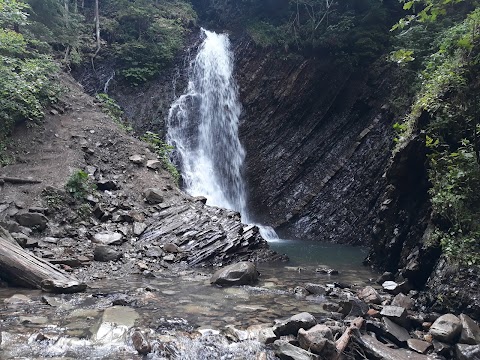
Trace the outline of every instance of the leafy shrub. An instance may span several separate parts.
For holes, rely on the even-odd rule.
[[[71,175],[67,182],[65,186],[65,190],[72,195],[73,198],[77,200],[84,200],[87,195],[93,191],[94,185],[90,183],[88,174],[82,170],[78,170]]]
[[[108,115],[119,127],[128,132],[134,131],[132,130],[134,129],[123,120],[123,112],[120,106],[116,102],[116,101],[104,93],[99,93],[96,97],[98,101],[102,104],[102,111]]]

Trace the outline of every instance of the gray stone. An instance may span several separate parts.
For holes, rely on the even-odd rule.
[[[298,331],[302,328],[306,330],[310,329],[318,323],[314,316],[306,312],[304,312],[293,316],[287,319],[282,321],[278,321],[276,325],[273,328],[274,333],[278,336],[289,335],[297,335]]]
[[[164,201],[163,192],[159,189],[151,188],[144,190],[144,194],[146,202],[153,205],[156,204],[162,203]]]
[[[410,297],[403,294],[404,293],[398,293],[394,298],[391,305],[394,306],[402,307],[408,310],[412,309],[414,304],[414,302]]]
[[[148,160],[146,164],[146,167],[152,170],[158,170],[162,168],[162,162],[158,160]]]
[[[122,253],[119,252],[112,248],[108,246],[99,245],[101,246],[96,246],[94,250],[94,260],[101,262],[117,261],[118,260],[122,257]]]
[[[143,164],[143,163],[145,159],[142,155],[136,154],[137,155],[133,155],[128,159],[133,163],[139,165]]]
[[[238,262],[240,263],[233,264],[220,269],[216,271],[210,280],[210,283],[222,286],[245,285],[255,283],[258,279],[258,272],[255,265],[250,262]]]
[[[462,327],[462,323],[459,318],[452,314],[446,314],[439,317],[431,326],[429,331],[432,336],[437,340],[449,343],[453,343],[457,340],[461,333]]]
[[[48,321],[49,320],[45,317],[41,316],[20,316],[19,321],[23,324],[43,325],[47,323]]]
[[[456,344],[455,349],[455,360],[480,360],[480,345],[457,344]]]
[[[166,255],[163,257],[163,261],[164,260],[168,262],[172,262],[175,261],[175,254],[171,254],[173,253]]]
[[[124,242],[123,238],[124,238],[123,234],[116,232],[104,232],[102,233],[98,233],[94,235],[93,240],[95,242],[104,245],[120,245]]]
[[[152,349],[151,345],[146,337],[139,331],[135,331],[132,335],[131,338],[132,338],[132,342],[136,351],[141,355],[145,355],[149,354],[152,350]]]
[[[134,235],[139,236],[146,230],[147,226],[145,223],[139,222],[134,222],[133,227],[133,231]]]
[[[28,242],[30,238],[26,235],[22,233],[11,233],[12,236],[16,241],[22,248],[26,248],[27,242]]]
[[[139,314],[134,309],[123,306],[113,306],[105,310],[101,320],[96,327],[94,332],[93,341],[100,344],[108,344],[117,343],[124,344],[126,340],[126,337],[130,328],[134,327],[135,321],[139,318]]]
[[[317,355],[295,346],[284,340],[276,340],[273,344],[273,348],[275,353],[280,359],[285,360],[320,360],[320,357]]]
[[[323,358],[327,358],[330,356],[326,355],[332,353],[331,349],[335,347],[333,340],[333,335],[331,330],[328,326],[319,324],[307,330],[300,328],[298,332],[298,339],[300,347],[304,349],[319,355],[323,355]]]
[[[411,337],[409,333],[406,329],[390,320],[389,318],[383,317],[382,321],[385,327],[385,329],[388,334],[390,339],[395,340],[394,342],[400,345],[405,345],[407,342]]]
[[[111,180],[107,180],[103,179],[96,182],[97,189],[101,191],[112,190],[118,190],[119,188],[118,184],[115,181]]]
[[[164,251],[170,253],[179,253],[183,251],[175,244],[171,243],[168,243],[164,245],[163,248]]]
[[[387,317],[391,320],[400,325],[404,327],[409,327],[409,320],[407,317],[407,312],[405,308],[396,306],[386,306],[381,310],[380,315],[383,316]]]
[[[40,213],[35,213],[23,212],[17,214],[16,217],[17,222],[21,225],[30,228],[35,228],[41,231],[47,228],[48,219],[44,215]]]
[[[458,342],[473,345],[480,344],[480,328],[478,324],[472,319],[468,315],[462,314],[459,317],[462,323],[462,328],[460,341]]]
[[[318,284],[311,283],[307,283],[306,285],[305,283],[305,289],[310,293],[316,295],[325,295],[327,290],[326,290],[325,286]]]
[[[372,354],[373,358],[385,360],[428,360],[432,358],[409,350],[397,349],[392,349],[388,347],[376,339],[369,335],[363,335],[359,338],[362,346],[368,354]]]
[[[15,294],[10,297],[5,299],[4,298],[4,303],[7,304],[23,304],[32,302],[32,300],[28,297],[22,294]]]
[[[407,342],[408,347],[413,350],[417,352],[422,354],[426,354],[428,350],[430,350],[433,346],[432,344],[426,341],[421,340],[417,339],[408,339]]]
[[[258,338],[259,342],[263,343],[264,344],[270,344],[274,342],[277,338],[277,337],[273,331],[273,328],[271,327],[267,327],[269,328],[264,328],[259,331]]]
[[[382,302],[382,298],[374,288],[370,286],[366,286],[366,287],[359,291],[358,294],[358,298],[362,300],[368,304],[368,303],[375,304],[381,304]]]

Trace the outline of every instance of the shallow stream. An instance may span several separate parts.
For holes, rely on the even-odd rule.
[[[289,263],[271,264],[260,264],[258,268],[261,274],[260,281],[254,286],[222,288],[209,285],[209,279],[213,270],[185,270],[174,273],[167,271],[156,274],[155,278],[135,277],[123,279],[109,279],[93,283],[85,294],[53,295],[31,290],[9,289],[0,289],[0,328],[2,332],[0,359],[78,358],[89,359],[138,359],[127,334],[99,339],[99,326],[105,322],[105,310],[116,305],[112,322],[121,323],[132,317],[132,324],[125,324],[127,330],[134,326],[151,332],[152,337],[186,334],[198,330],[208,333],[222,332],[229,324],[240,330],[256,324],[273,324],[275,319],[284,318],[306,311],[319,318],[329,315],[327,303],[332,303],[332,299],[319,296],[300,297],[294,293],[294,288],[308,283],[327,284],[334,282],[349,285],[353,289],[369,284],[376,275],[360,264],[365,254],[363,249],[329,244],[282,240],[271,244],[272,249],[288,254],[292,259]],[[252,359],[245,348],[231,349],[232,344],[220,344],[221,340],[215,340],[209,353],[212,358]],[[209,346],[187,338],[188,342],[184,349],[197,348],[196,353]],[[173,358],[209,359],[209,355],[188,355],[184,353],[174,356],[170,353]],[[329,275],[316,271],[324,267],[338,269],[339,275]],[[9,303],[13,294],[25,294],[28,298],[15,303]],[[258,343],[242,343],[252,351],[257,351]],[[153,358],[161,358],[159,349]],[[218,349],[220,345],[227,348]]]

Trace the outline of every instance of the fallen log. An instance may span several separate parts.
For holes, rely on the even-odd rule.
[[[58,269],[48,262],[27,252],[4,236],[0,236],[0,278],[10,284],[18,286],[41,289],[48,292],[61,293],[71,293],[84,291],[86,288],[86,284],[80,282],[75,278]]]
[[[350,326],[347,328],[340,338],[336,341],[336,345],[337,353],[336,359],[339,359],[341,355],[345,350],[348,345],[349,342],[353,332],[359,330],[363,324],[364,320],[362,317],[357,317],[359,318],[354,319]]]
[[[4,182],[14,184],[38,184],[42,182],[42,181],[29,178],[24,178],[4,177],[0,177],[0,182]]]

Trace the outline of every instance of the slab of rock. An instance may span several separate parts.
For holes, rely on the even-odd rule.
[[[121,253],[110,247],[101,245],[102,246],[96,246],[94,250],[94,259],[95,261],[104,262],[115,261],[119,260],[122,256],[122,253]]]
[[[158,160],[148,160],[146,164],[146,167],[152,170],[158,170],[162,168],[162,162]]]
[[[43,325],[45,324],[47,324],[48,320],[46,317],[42,316],[20,316],[19,320],[21,324]]]
[[[304,330],[308,330],[317,324],[317,321],[315,317],[309,313],[305,312],[301,313],[293,316],[285,320],[280,321],[273,327],[273,331],[277,336],[290,335],[297,335],[299,329],[303,328]]]
[[[124,235],[118,232],[101,232],[103,233],[98,233],[94,235],[93,240],[93,242],[98,243],[104,245],[121,245],[124,241]]]
[[[480,345],[457,344],[456,344],[455,349],[455,360],[479,360],[480,358]]]
[[[374,288],[370,286],[366,286],[366,287],[359,291],[357,295],[359,299],[360,299],[367,303],[367,304],[371,303],[372,304],[381,304],[382,302],[382,298]]]
[[[144,191],[144,195],[146,202],[153,205],[162,203],[164,201],[163,192],[159,189],[153,188],[149,188]]]
[[[134,326],[135,322],[139,317],[139,314],[132,308],[124,306],[113,306],[105,310],[101,320],[97,326],[93,337],[93,341],[100,344],[125,343],[128,331]]]
[[[323,355],[328,358],[330,356],[326,356],[322,353],[331,353],[333,348],[335,350],[335,345],[333,342],[333,335],[331,330],[328,326],[319,324],[307,330],[300,328],[298,332],[298,339],[300,347],[304,349],[319,355]]]
[[[274,342],[277,338],[277,337],[273,331],[273,328],[271,327],[267,327],[269,328],[264,328],[259,331],[258,337],[258,341],[264,344],[270,344]]]
[[[462,323],[459,318],[452,314],[446,314],[439,317],[432,325],[429,331],[430,334],[437,340],[449,343],[454,343],[459,337],[461,333],[462,329]]]
[[[398,293],[394,298],[391,305],[394,306],[402,307],[408,310],[412,309],[414,304],[414,301],[410,297],[403,294],[404,293]]]
[[[23,213],[18,213],[15,218],[20,225],[23,226],[30,228],[35,228],[41,231],[45,229],[46,229],[48,221],[48,220],[45,215],[39,213],[21,212]]]
[[[417,352],[422,354],[426,354],[428,350],[430,350],[433,346],[432,344],[426,341],[421,340],[417,339],[408,339],[407,342],[408,347],[413,350]]]
[[[139,165],[143,164],[143,163],[145,159],[142,155],[137,154],[129,157],[129,160],[133,163]]]
[[[258,279],[258,272],[255,265],[251,262],[241,262],[227,266],[216,271],[210,280],[210,283],[222,286],[244,285],[251,284],[255,283]]]
[[[152,350],[152,349],[151,345],[146,337],[139,331],[135,331],[132,335],[132,342],[137,352],[141,355],[145,355],[149,354]]]
[[[397,306],[386,306],[381,310],[380,315],[388,318],[399,325],[408,328],[409,326],[409,320],[407,317],[408,314],[405,308]]]
[[[394,342],[402,346],[406,344],[407,342],[411,337],[409,333],[406,329],[390,320],[389,318],[383,317],[382,321],[385,327],[385,329],[388,334],[390,339],[395,340]]]
[[[321,360],[319,356],[291,344],[287,341],[283,340],[276,340],[273,344],[273,348],[275,353],[280,359],[285,360]]]
[[[146,230],[147,226],[145,223],[139,222],[134,222],[133,227],[133,231],[134,235],[139,236]]]
[[[371,336],[369,335],[362,335],[360,338],[360,344],[368,354],[372,354],[374,358],[385,360],[431,360],[431,358],[425,355],[419,354],[415,352],[409,350],[397,349],[393,349],[385,345]]]
[[[304,287],[310,293],[316,295],[325,295],[327,291],[326,287],[322,285],[318,284],[311,283],[307,283]]]
[[[480,328],[478,324],[472,319],[468,315],[462,314],[459,317],[461,321],[462,325],[461,337],[459,342],[467,344],[474,345],[480,344]]]

